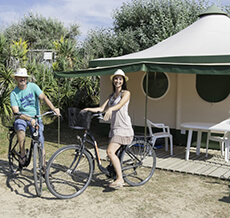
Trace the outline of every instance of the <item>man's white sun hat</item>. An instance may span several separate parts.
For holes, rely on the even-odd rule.
[[[112,82],[114,77],[120,75],[118,76],[123,76],[125,78],[126,82],[129,80],[129,79],[121,69],[119,69],[111,76],[110,77],[110,78]]]
[[[29,75],[27,73],[27,69],[25,68],[18,68],[14,74],[13,73],[12,77],[29,77]]]

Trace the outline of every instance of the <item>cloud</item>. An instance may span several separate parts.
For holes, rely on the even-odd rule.
[[[80,25],[80,29],[83,37],[87,35],[87,33],[90,29],[94,29],[97,27],[112,27],[112,14],[113,10],[121,6],[124,0],[96,0],[98,1],[92,0],[58,0],[53,4],[49,4],[52,2],[48,2],[48,4],[38,4],[32,8],[34,11],[41,12],[43,16],[47,17],[49,16],[54,17],[68,25],[72,23],[76,23]]]

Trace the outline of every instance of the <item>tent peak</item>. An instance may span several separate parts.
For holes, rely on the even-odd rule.
[[[205,12],[204,12],[199,15],[199,17],[203,17],[203,16],[216,14],[225,15],[227,16],[227,14],[220,9],[220,8],[215,5],[210,6]]]

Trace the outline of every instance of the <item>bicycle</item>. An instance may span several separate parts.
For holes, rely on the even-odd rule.
[[[76,125],[76,121],[84,124],[75,126],[69,124],[70,127],[74,129],[81,129],[85,131],[82,137],[77,135],[77,139],[81,142],[78,144],[67,145],[59,149],[52,155],[47,164],[45,178],[48,189],[55,197],[62,199],[67,199],[75,197],[81,194],[89,185],[95,169],[95,159],[100,170],[103,173],[110,178],[115,178],[116,174],[111,163],[106,168],[102,166],[101,160],[99,155],[97,143],[93,135],[90,131],[90,124],[93,117],[96,117],[103,120],[102,113],[83,112],[81,116],[77,116],[78,120],[77,120],[74,111],[69,119],[69,123],[71,122]],[[151,144],[146,140],[135,137],[132,143],[126,146],[122,145],[116,153],[120,160],[121,164],[124,181],[133,186],[139,186],[145,184],[152,176],[155,170],[156,164],[156,154]],[[86,147],[86,143],[88,143],[94,147],[95,154],[95,158],[92,154]],[[70,116],[71,114],[71,110],[68,111]]]
[[[26,152],[26,159],[25,164],[21,165],[20,161],[21,155],[20,147],[17,138],[17,134],[14,128],[14,126],[8,126],[9,131],[8,134],[9,144],[8,155],[9,165],[10,169],[13,174],[14,175],[22,171],[23,167],[27,167],[30,163],[32,155],[33,153],[33,169],[34,183],[37,196],[41,196],[42,191],[43,173],[44,175],[43,162],[43,153],[41,143],[39,140],[39,136],[38,129],[39,129],[38,120],[39,118],[49,114],[55,115],[55,112],[51,111],[48,111],[41,115],[37,115],[33,116],[25,115],[27,116],[35,119],[35,129],[32,135],[32,137],[29,150],[27,147]],[[21,113],[15,113],[15,118],[19,117]]]

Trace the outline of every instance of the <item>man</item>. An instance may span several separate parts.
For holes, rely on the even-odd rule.
[[[30,128],[31,135],[34,130],[35,120],[30,117],[25,115],[35,116],[36,115],[40,115],[40,108],[39,99],[44,101],[49,107],[52,110],[60,117],[60,112],[58,108],[55,108],[51,102],[47,97],[37,85],[33,83],[28,83],[28,79],[29,75],[27,73],[27,68],[18,68],[16,72],[12,77],[16,79],[17,86],[11,93],[10,97],[11,105],[14,114],[19,112],[22,113],[15,121],[14,127],[17,132],[17,136],[19,144],[21,151],[21,157],[19,161],[22,167],[25,165],[27,158],[25,152],[25,133],[27,126]],[[43,156],[45,157],[44,143],[44,138],[43,134],[44,126],[41,119],[39,121],[39,141],[41,142],[43,150]],[[45,164],[45,158],[44,159]]]

